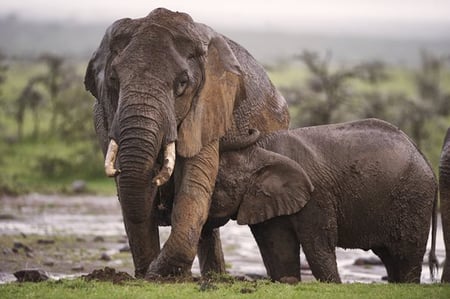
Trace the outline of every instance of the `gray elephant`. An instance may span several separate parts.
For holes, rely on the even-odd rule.
[[[446,283],[450,283],[450,128],[449,128],[445,137],[443,145],[440,159],[439,170],[439,183],[440,201],[440,205],[442,221],[442,226],[446,253],[446,257],[443,271],[441,281]]]
[[[301,244],[314,276],[320,281],[340,282],[336,261],[335,247],[370,249],[384,262],[390,282],[420,282],[422,262],[426,247],[432,215],[436,215],[436,201],[437,183],[430,165],[408,136],[391,124],[374,118],[352,122],[280,131],[260,139],[257,144],[238,151],[227,152],[222,155],[208,224],[223,224],[228,218],[237,219],[238,224],[248,224],[256,240],[269,276],[274,280],[280,280],[284,277],[294,277],[300,280],[300,262],[299,252]],[[430,253],[431,259],[435,263],[434,251],[436,234],[436,228],[433,224],[433,247]]]
[[[198,251],[202,274],[210,271],[225,272],[225,267],[218,229],[203,229],[208,214],[222,149],[247,137],[249,129],[256,129],[261,135],[289,127],[289,116],[286,102],[270,81],[265,71],[244,48],[205,25],[194,22],[189,15],[160,8],[143,18],[118,20],[108,28],[99,47],[93,55],[86,70],[85,87],[95,96],[94,115],[95,128],[105,157],[105,171],[110,176],[115,177],[118,194],[137,277],[177,275],[189,273],[195,256]],[[161,212],[168,203],[171,210],[170,221],[172,228],[169,238],[160,250],[158,227]]]

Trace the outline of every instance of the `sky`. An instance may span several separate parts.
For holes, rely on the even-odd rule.
[[[70,1],[56,0],[0,0],[0,15],[14,14],[23,19],[44,20],[75,20],[79,22],[106,22],[110,23],[117,19],[125,17],[141,17],[146,15],[153,9],[159,7],[165,7],[173,10],[187,12],[197,21],[210,25],[223,27],[274,28],[285,30],[339,30],[343,29],[356,31],[366,29],[376,31],[378,25],[385,30],[389,28],[396,29],[403,27],[413,30],[432,25],[445,23],[450,25],[450,0],[302,0],[230,0],[224,1],[202,0],[168,0],[164,1],[134,0],[74,0]]]

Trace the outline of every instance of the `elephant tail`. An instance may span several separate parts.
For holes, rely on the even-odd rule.
[[[435,278],[435,272],[437,273],[439,269],[439,264],[435,253],[436,247],[436,243],[437,221],[437,212],[438,206],[437,199],[438,197],[437,192],[438,192],[436,188],[436,190],[433,205],[431,229],[431,248],[429,252],[429,258],[428,256],[431,279],[433,282]]]

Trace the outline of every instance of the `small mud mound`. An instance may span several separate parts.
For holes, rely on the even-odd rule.
[[[103,269],[97,269],[86,275],[81,276],[88,281],[94,280],[99,281],[107,281],[115,283],[121,283],[125,281],[130,281],[136,279],[129,274],[125,272],[117,271],[113,268],[106,267]]]

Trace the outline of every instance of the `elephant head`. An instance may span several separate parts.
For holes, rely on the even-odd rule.
[[[309,176],[299,164],[290,158],[263,148],[259,144],[239,151],[227,152],[222,155],[219,171],[210,212],[210,217],[217,218],[235,218],[240,225],[253,225],[278,216],[294,214],[302,209],[311,198],[314,188]]]
[[[108,176],[115,176],[125,224],[137,273],[145,273],[149,263],[159,254],[159,241],[155,235],[157,228],[151,217],[155,187],[164,184],[169,178],[175,165],[175,154],[187,159],[196,155],[207,145],[223,136],[233,123],[232,116],[236,94],[240,92],[241,78],[240,65],[225,39],[208,27],[194,22],[189,15],[160,8],[153,11],[144,18],[118,20],[108,28],[100,45],[89,62],[85,77],[85,87],[95,96],[94,115],[95,126],[105,157],[105,170]]]
[[[109,27],[98,49],[94,54],[88,66],[85,79],[85,86],[97,99],[96,120],[104,123],[96,123],[96,128],[101,138],[104,153],[107,147],[107,136],[119,143],[119,153],[121,147],[136,142],[132,135],[149,145],[141,144],[153,158],[158,152],[161,144],[165,146],[176,140],[178,145],[177,153],[185,157],[192,157],[207,143],[224,135],[225,131],[230,127],[235,95],[239,87],[239,64],[230,48],[223,38],[208,27],[195,23],[186,13],[174,13],[164,9],[158,9],[141,19],[124,19],[117,21]],[[154,147],[153,154],[149,150],[149,146]],[[120,163],[126,168],[128,163]],[[103,116],[98,118],[98,112]],[[121,157],[120,161],[127,159]]]

